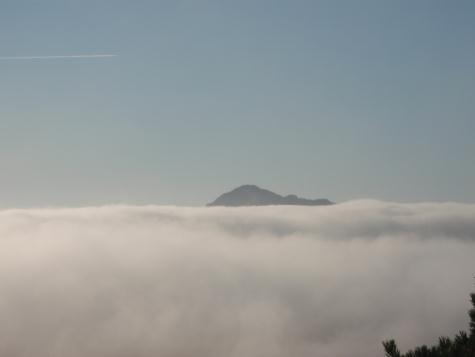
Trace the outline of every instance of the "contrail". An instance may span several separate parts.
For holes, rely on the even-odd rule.
[[[0,57],[0,60],[33,60],[54,59],[78,59],[83,58],[81,59],[92,58],[108,58],[115,57],[118,55],[112,54],[86,54],[84,55],[65,55],[43,56],[20,56],[4,57]]]

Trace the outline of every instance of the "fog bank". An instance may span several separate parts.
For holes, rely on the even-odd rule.
[[[396,338],[403,350],[424,343],[435,343],[439,335],[453,335],[468,326],[469,293],[474,289],[475,261],[475,205],[448,203],[401,204],[363,200],[326,207],[281,206],[234,208],[212,208],[107,206],[64,209],[3,210],[0,215],[0,357],[71,357],[199,357],[384,356],[381,344],[382,339]]]

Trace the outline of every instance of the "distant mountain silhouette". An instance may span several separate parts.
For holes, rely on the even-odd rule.
[[[282,196],[268,190],[259,188],[258,186],[252,185],[243,185],[229,192],[223,194],[217,198],[214,202],[207,204],[207,206],[228,206],[232,207],[243,206],[255,206],[278,205],[304,205],[308,206],[327,205],[335,204],[327,199],[315,199],[315,200],[300,198],[295,195]]]

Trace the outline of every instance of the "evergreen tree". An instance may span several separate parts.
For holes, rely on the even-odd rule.
[[[471,299],[472,307],[469,311],[470,323],[470,336],[465,331],[461,331],[455,336],[453,340],[447,337],[440,337],[438,345],[428,347],[425,345],[420,346],[402,355],[399,350],[395,341],[393,340],[384,341],[383,346],[387,357],[475,357],[475,293],[471,293]]]

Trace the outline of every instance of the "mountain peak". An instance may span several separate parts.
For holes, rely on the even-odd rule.
[[[244,206],[254,206],[277,205],[304,205],[308,206],[325,205],[330,205],[334,203],[326,199],[317,199],[313,200],[301,198],[293,194],[285,196],[285,197],[268,190],[259,187],[255,185],[247,184],[238,187],[229,192],[220,195],[216,200],[211,203],[207,204],[207,206],[227,206],[231,207]]]
[[[249,184],[244,184],[246,185],[242,185],[234,189],[233,191],[248,190],[262,190],[261,188],[255,185]]]

